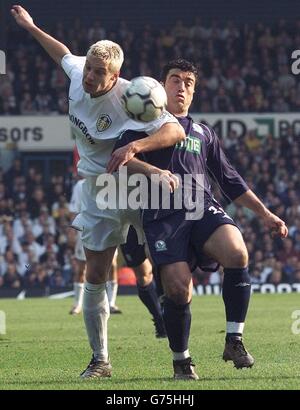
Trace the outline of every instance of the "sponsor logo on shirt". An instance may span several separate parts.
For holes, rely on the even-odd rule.
[[[96,124],[98,132],[103,132],[109,128],[112,123],[112,121],[109,115],[105,114],[102,114],[98,119]]]
[[[86,138],[90,144],[95,144],[95,142],[91,136],[88,132],[88,130],[84,123],[79,119],[73,115],[69,115],[70,122],[71,121],[74,125],[74,126],[78,127]]]
[[[181,143],[177,143],[175,148],[181,150],[185,150],[188,152],[189,152],[200,155],[201,151],[201,140],[200,140],[196,137],[189,135],[188,135],[185,140],[180,142]]]

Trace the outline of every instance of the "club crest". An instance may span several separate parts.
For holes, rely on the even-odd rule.
[[[105,114],[103,114],[98,118],[96,126],[98,132],[103,132],[109,128],[112,122],[112,121],[109,115]]]

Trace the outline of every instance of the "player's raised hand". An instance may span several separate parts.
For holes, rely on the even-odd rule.
[[[134,157],[136,153],[134,144],[133,142],[126,145],[125,146],[115,150],[112,154],[107,166],[107,173],[111,173],[115,171],[120,167],[124,165]]]
[[[282,238],[286,238],[288,234],[288,229],[284,221],[271,212],[267,212],[269,213],[263,218],[265,224],[271,231],[272,238],[278,236]]]
[[[34,27],[34,23],[32,18],[28,12],[22,7],[19,5],[14,5],[11,10],[11,13],[12,15],[15,19],[18,25],[25,29],[29,29],[32,27]]]
[[[170,190],[170,192],[172,192],[179,187],[179,181],[178,177],[174,174],[173,174],[168,170],[161,170],[159,174],[158,173],[159,178],[159,182],[162,186],[162,187]]]

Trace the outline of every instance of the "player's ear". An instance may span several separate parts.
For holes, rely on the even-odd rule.
[[[114,81],[116,81],[120,75],[120,72],[115,72],[117,73],[113,73],[111,79]]]

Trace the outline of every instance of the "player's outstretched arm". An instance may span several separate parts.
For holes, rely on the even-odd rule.
[[[186,137],[184,130],[178,123],[168,123],[163,125],[160,129],[151,135],[147,137],[130,143],[125,146],[118,149],[113,152],[110,160],[107,167],[107,172],[113,172],[133,158],[138,153],[153,151],[169,147],[174,145],[178,142],[183,141]]]
[[[61,60],[63,56],[70,53],[70,50],[66,46],[55,39],[37,27],[34,23],[32,18],[28,12],[24,8],[19,5],[14,5],[11,10],[11,14],[15,19],[17,24],[21,27],[28,31],[41,45],[50,56],[57,64],[61,64]]]
[[[254,193],[250,189],[234,200],[234,204],[235,203],[239,205],[244,206],[252,210],[257,216],[261,217],[265,225],[271,230],[272,236],[278,236],[282,238],[287,237],[288,233],[288,229],[284,221],[268,210],[265,206]]]
[[[126,165],[128,169],[129,174],[145,174],[150,180],[153,175],[157,176],[156,182],[164,186],[172,192],[179,187],[179,180],[177,176],[173,174],[168,170],[163,170],[159,168],[140,160],[136,158],[132,158]],[[151,180],[155,182],[155,178]]]

